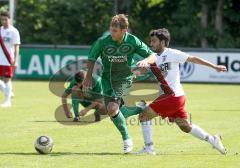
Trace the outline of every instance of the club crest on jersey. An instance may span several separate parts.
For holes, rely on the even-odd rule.
[[[167,55],[163,55],[162,58],[162,62],[165,62],[167,57]]]
[[[10,40],[12,40],[8,37],[2,37],[4,42],[6,42],[10,43]]]

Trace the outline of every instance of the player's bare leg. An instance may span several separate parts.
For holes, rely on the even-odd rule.
[[[101,115],[107,115],[107,110],[104,104],[104,100],[103,99],[99,99],[101,100],[98,100],[94,103],[96,103],[96,111],[94,113],[96,123],[97,122],[101,120]]]
[[[213,147],[214,148],[218,150],[221,154],[226,154],[226,150],[221,141],[221,137],[218,135],[211,135],[198,126],[194,124],[190,124],[187,120],[180,118],[176,118],[174,121],[179,127],[183,132],[188,133],[201,140],[204,140],[211,144]]]

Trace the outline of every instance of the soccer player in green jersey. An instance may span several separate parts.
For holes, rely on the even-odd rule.
[[[74,114],[74,120],[72,120],[76,122],[80,120],[79,116],[84,116],[89,110],[94,109],[95,109],[94,116],[95,114],[95,121],[100,121],[100,113],[102,114],[106,114],[106,110],[103,102],[102,93],[101,79],[99,76],[95,75],[93,77],[93,85],[92,89],[87,92],[88,93],[82,91],[82,83],[86,75],[86,71],[80,71],[75,74],[74,79],[70,82],[68,86],[65,90],[62,96],[62,103],[65,113],[68,118],[72,117],[71,113],[67,105],[67,97],[71,94],[72,103]],[[80,104],[85,108],[79,112],[79,104]]]
[[[110,24],[110,34],[105,36],[100,37],[92,46],[88,58],[88,70],[87,75],[83,84],[84,89],[88,89],[92,87],[92,75],[95,62],[100,56],[103,66],[102,83],[104,99],[108,114],[119,131],[121,133],[124,144],[124,153],[129,153],[132,151],[133,145],[127,129],[125,118],[129,116],[134,115],[141,112],[139,107],[135,109],[130,109],[125,106],[122,106],[121,101],[123,97],[129,93],[132,82],[133,74],[131,70],[131,65],[133,61],[133,55],[137,54],[145,58],[153,54],[154,54],[147,46],[147,45],[140,40],[135,36],[127,32],[128,30],[128,18],[123,14],[118,14],[113,17]]]

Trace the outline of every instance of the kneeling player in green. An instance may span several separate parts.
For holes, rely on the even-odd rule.
[[[99,76],[95,75],[93,77],[93,88],[87,92],[88,93],[82,91],[82,83],[86,75],[86,71],[80,71],[75,74],[74,78],[64,92],[62,96],[62,103],[65,113],[68,118],[72,118],[72,115],[67,105],[67,97],[71,94],[72,103],[74,114],[74,120],[72,120],[76,122],[79,121],[80,117],[85,115],[89,110],[94,109],[95,109],[94,116],[95,114],[95,121],[100,121],[100,114],[106,114],[105,106],[104,105],[102,96],[102,92],[101,79]],[[79,112],[79,104],[80,104],[85,108]]]

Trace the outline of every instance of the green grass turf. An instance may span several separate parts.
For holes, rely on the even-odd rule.
[[[51,167],[81,167],[86,168],[90,167],[105,168],[141,167],[184,168],[240,168],[240,162],[240,124],[240,86],[236,85],[185,84],[183,86],[185,90],[187,99],[187,111],[191,114],[193,122],[212,134],[221,133],[223,141],[229,153],[225,156],[221,155],[208,144],[180,131],[175,125],[163,124],[155,124],[153,129],[155,146],[158,156],[144,156],[126,155],[122,154],[122,142],[119,134],[108,117],[98,123],[86,125],[68,125],[57,122],[55,118],[55,111],[61,102],[60,98],[56,96],[49,91],[47,82],[36,82],[14,81],[14,88],[15,96],[13,100],[13,106],[8,109],[0,109],[0,167],[39,167],[44,168]],[[48,155],[41,155],[37,154],[33,146],[35,139],[41,135],[48,135],[52,137],[55,143],[52,153]],[[143,143],[140,127],[136,118],[127,119],[128,127],[134,143],[134,151],[141,150]],[[142,89],[146,87],[152,89],[157,88],[156,84],[137,84],[138,88]],[[132,103],[134,99],[146,98],[150,101],[154,96],[150,97],[146,96],[130,97],[128,102]],[[4,96],[0,93],[0,100]]]

